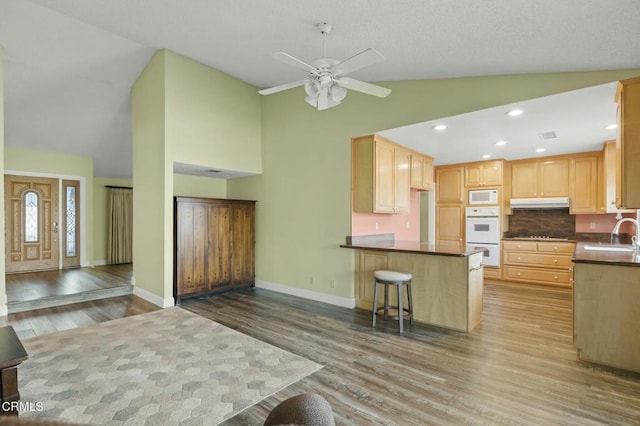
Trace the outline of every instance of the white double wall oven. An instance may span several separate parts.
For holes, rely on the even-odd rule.
[[[500,267],[500,244],[501,238],[500,215],[500,207],[496,206],[485,206],[481,207],[467,207],[465,211],[466,223],[466,245],[467,249],[478,249],[483,250],[483,262],[484,266]]]

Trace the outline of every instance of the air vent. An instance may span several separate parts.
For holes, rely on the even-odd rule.
[[[557,138],[555,131],[547,131],[549,132],[545,132],[539,133],[539,136],[544,140],[553,139]]]

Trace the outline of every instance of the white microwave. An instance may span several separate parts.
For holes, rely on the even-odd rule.
[[[498,189],[480,189],[478,190],[468,190],[468,205],[483,205],[481,204],[490,205],[498,205]]]

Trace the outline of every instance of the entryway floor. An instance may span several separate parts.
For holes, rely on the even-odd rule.
[[[12,274],[6,274],[6,288],[8,312],[13,313],[86,301],[131,294],[133,289],[131,281],[132,275],[132,264],[120,264],[70,269]]]

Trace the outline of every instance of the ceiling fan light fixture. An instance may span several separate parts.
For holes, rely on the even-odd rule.
[[[316,97],[316,99],[318,95],[320,90],[315,81],[310,80],[305,83],[304,87],[306,94],[310,97]]]
[[[304,99],[308,104],[315,108],[317,108],[318,101],[318,97],[317,95],[315,96],[306,96]]]
[[[331,99],[336,102],[339,103],[345,98],[347,94],[347,90],[337,84],[333,84],[330,90]]]

